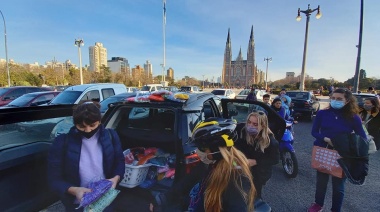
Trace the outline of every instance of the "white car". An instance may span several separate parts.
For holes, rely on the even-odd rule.
[[[218,96],[222,98],[233,99],[235,99],[236,95],[231,89],[216,89],[211,92],[212,94],[213,92],[213,94]]]
[[[250,91],[250,89],[245,89],[241,91],[240,91],[238,95],[237,94],[236,99],[241,99],[245,100],[247,97]],[[268,93],[264,90],[255,89],[255,93],[257,98],[257,101],[261,101],[262,103],[263,99],[263,95],[267,94]]]

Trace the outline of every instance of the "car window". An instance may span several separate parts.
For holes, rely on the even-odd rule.
[[[102,95],[103,95],[103,99],[107,99],[108,97],[116,95],[115,94],[114,89],[110,88],[105,88],[107,89],[101,89]]]
[[[53,99],[50,104],[74,104],[75,102],[79,97],[82,93],[81,91],[72,91],[66,90],[62,92]]]
[[[150,91],[150,86],[143,86],[141,89],[141,91]]]
[[[26,94],[27,95],[23,95],[12,101],[7,105],[9,106],[24,107],[28,103],[34,98],[36,97],[34,95],[30,95]]]
[[[98,90],[93,90],[88,92],[81,98],[80,102],[85,101],[90,101],[88,100],[94,101],[98,101],[99,103],[100,99],[100,94]]]
[[[250,91],[251,90],[244,90],[240,91],[241,92],[237,95],[248,95]]]
[[[213,93],[215,95],[224,95],[226,91],[224,90],[214,90],[210,93]]]
[[[21,96],[26,93],[26,88],[17,88],[13,90],[7,94],[4,98],[7,99],[15,99]]]
[[[45,94],[47,95],[42,95],[37,98],[36,99],[32,101],[31,105],[35,105],[36,106],[48,103],[48,102],[54,98],[54,94]]]
[[[255,104],[246,103],[228,102],[227,104],[228,114],[229,114],[231,118],[235,119],[239,123],[245,123],[248,116],[252,111],[261,111],[265,113],[266,114],[268,114],[267,110],[260,106]]]

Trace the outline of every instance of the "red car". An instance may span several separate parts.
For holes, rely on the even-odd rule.
[[[17,98],[6,105],[2,107],[22,107],[37,106],[41,105],[46,104],[49,102],[56,96],[61,92],[58,91],[44,91],[40,92],[36,92],[25,94]]]

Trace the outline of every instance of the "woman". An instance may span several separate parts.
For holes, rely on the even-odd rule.
[[[317,114],[312,127],[312,136],[316,138],[314,142],[314,146],[333,148],[333,145],[331,141],[332,138],[343,133],[351,133],[352,131],[364,138],[367,138],[362,126],[361,120],[358,114],[359,110],[356,99],[349,90],[343,89],[337,89],[332,92],[331,97],[330,107],[324,110],[320,110]],[[317,171],[317,177],[315,198],[315,202],[309,207],[308,212],[314,212],[321,211],[323,206],[328,183],[330,175]],[[337,212],[341,211],[344,194],[344,185],[347,177],[340,178],[332,177],[332,184],[333,190],[331,211]]]
[[[48,179],[50,188],[57,193],[65,206],[66,211],[80,211],[75,209],[78,205],[84,194],[92,191],[86,187],[92,181],[99,179],[109,179],[112,183],[114,189],[124,174],[125,168],[124,159],[119,138],[115,130],[107,129],[100,123],[101,119],[100,106],[98,103],[90,102],[85,102],[74,108],[73,115],[73,119],[74,125],[67,134],[61,135],[55,138],[50,150],[48,160]]]
[[[243,152],[248,159],[251,170],[252,175],[254,184],[257,192],[257,198],[261,198],[262,194],[262,188],[271,177],[272,175],[272,166],[279,163],[279,146],[278,142],[271,131],[268,126],[268,121],[267,117],[264,112],[260,111],[255,111],[248,115],[245,127],[241,130],[240,135],[240,141],[236,143],[236,148]]]
[[[193,187],[190,193],[190,200],[189,211],[201,211],[214,212],[225,211],[242,212],[253,211],[253,205],[255,194],[255,188],[252,179],[247,160],[245,156],[233,146],[236,135],[234,131],[236,127],[236,122],[232,120],[215,118],[210,118],[200,123],[193,130],[192,140],[197,147],[196,151],[200,159],[204,164],[208,164],[208,168],[204,178]]]
[[[374,141],[376,145],[377,150],[379,150],[380,146],[380,117],[379,113],[380,109],[379,99],[376,97],[372,97],[374,98],[369,98],[365,100],[363,107],[365,109],[360,112],[360,113],[362,120],[363,124],[364,124],[368,131],[368,134],[372,136]]]

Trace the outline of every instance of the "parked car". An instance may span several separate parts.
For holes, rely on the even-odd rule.
[[[114,95],[127,92],[126,86],[124,84],[112,83],[97,83],[93,84],[89,84],[77,85],[67,88],[48,104],[78,104],[79,102],[91,100],[100,102],[109,97]]]
[[[41,92],[37,92],[25,94],[17,98],[6,105],[1,107],[21,107],[38,106],[49,103],[55,96],[56,96],[61,92],[55,91],[43,91]]]
[[[241,99],[245,100],[250,92],[250,89],[244,89],[240,91],[238,95],[236,95],[236,99]],[[263,95],[267,94],[268,93],[264,90],[255,89],[255,93],[257,98],[257,101],[261,101],[262,103],[263,99]]]
[[[196,93],[198,93],[202,91],[198,86],[182,86],[180,89],[181,92]]]
[[[161,88],[172,92],[173,93],[179,92],[180,90],[175,86],[166,86],[168,87],[163,87]]]
[[[361,108],[363,108],[364,102],[366,100],[364,99],[377,97],[376,94],[364,93],[354,93],[352,94],[356,97],[358,104],[358,106]]]
[[[218,96],[222,98],[233,99],[235,99],[236,95],[231,89],[216,89],[210,92],[213,93],[213,94]]]
[[[144,85],[141,89],[140,91],[143,92],[150,92],[148,93],[156,91],[161,90],[163,86],[160,84],[146,84],[148,85]]]
[[[315,114],[319,111],[320,107],[319,99],[314,96],[313,92],[305,91],[287,91],[286,94],[287,95],[291,98],[291,106],[293,109],[293,117],[298,118],[303,117],[310,121],[312,120]]]
[[[44,91],[48,91],[52,90],[47,87],[42,87],[22,86],[15,86],[13,87],[6,87],[0,88],[0,106],[1,106],[5,105],[19,97],[27,93],[37,92]]]
[[[102,118],[102,122],[106,128],[114,128],[119,135],[123,150],[138,147],[155,147],[161,149],[166,155],[170,155],[169,166],[175,170],[174,178],[166,178],[159,180],[151,188],[128,188],[120,187],[119,197],[126,201],[134,201],[130,204],[144,200],[149,201],[140,207],[148,206],[152,196],[168,190],[180,182],[181,178],[187,175],[194,165],[200,162],[194,151],[195,147],[188,142],[194,127],[200,122],[209,117],[237,118],[240,127],[245,123],[246,117],[250,111],[236,110],[235,104],[246,104],[247,108],[253,108],[262,110],[268,114],[269,124],[276,137],[281,138],[285,128],[285,122],[272,109],[260,102],[248,103],[244,100],[238,100],[222,99],[210,93],[199,93],[197,94],[189,94],[189,99],[184,102],[167,101],[163,102],[129,102],[121,104],[112,104]],[[0,211],[39,211],[57,202],[58,198],[48,187],[47,180],[47,155],[50,145],[54,141],[50,138],[41,138],[39,134],[31,136],[19,131],[0,131],[0,170],[2,179],[0,183],[1,188],[0,193]],[[0,126],[19,123],[46,120],[61,119],[72,116],[72,105],[50,105],[39,107],[35,107],[33,111],[23,108],[11,108],[0,110]],[[136,205],[135,211],[144,211],[137,208],[141,205]],[[133,196],[133,199],[124,197],[127,195]],[[220,104],[223,109],[221,113],[219,108]],[[122,211],[126,208],[115,208]],[[175,202],[171,204],[180,204],[180,202]],[[128,180],[124,177],[122,182]],[[57,207],[56,203],[53,207]]]
[[[101,108],[100,110],[103,115],[109,107],[109,104],[120,102],[124,102],[128,100],[127,99],[131,97],[135,97],[136,95],[136,93],[120,93],[122,94],[115,95],[108,98],[100,102]]]
[[[127,91],[127,93],[134,93],[140,90],[136,87],[126,87]]]

